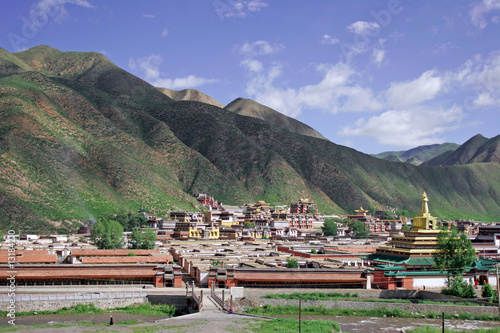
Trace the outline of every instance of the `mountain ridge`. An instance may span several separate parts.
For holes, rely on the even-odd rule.
[[[389,151],[370,155],[372,156],[383,159],[393,162],[404,162],[409,163],[415,165],[419,165],[433,158],[449,151],[453,151],[457,149],[460,145],[453,143],[444,143],[442,144],[436,144],[419,146],[405,151]]]
[[[241,204],[264,200],[272,204],[290,203],[306,197],[317,203],[321,212],[348,213],[362,206],[371,210],[404,209],[419,214],[419,196],[425,191],[429,194],[434,215],[444,217],[490,219],[500,214],[500,165],[496,163],[478,163],[469,165],[421,168],[408,164],[387,162],[325,140],[292,132],[255,117],[244,116],[210,104],[189,100],[175,101],[151,85],[116,66],[104,56],[95,53],[63,52],[47,47],[38,47],[18,53],[1,56],[0,73],[8,73],[0,78],[0,217],[1,225],[25,232],[44,230],[48,232],[73,230],[82,222],[106,214],[144,209],[163,215],[172,210],[189,210],[201,208],[191,194],[207,193],[228,204]]]
[[[296,133],[326,140],[328,140],[317,131],[309,126],[293,118],[287,116],[277,111],[252,100],[243,98],[237,98],[226,106],[225,109],[238,114],[263,120],[278,127],[286,129]]]
[[[426,166],[461,165],[476,163],[485,163],[489,162],[500,163],[500,134],[490,139],[486,138],[480,134],[477,134],[451,153],[438,156],[422,164]]]

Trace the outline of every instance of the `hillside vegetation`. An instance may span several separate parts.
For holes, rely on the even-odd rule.
[[[262,200],[275,204],[283,204],[307,197],[317,203],[321,212],[344,213],[363,206],[372,209],[402,208],[419,213],[421,193],[426,190],[430,198],[432,214],[440,217],[490,219],[500,216],[500,163],[487,163],[441,167],[416,167],[406,163],[394,163],[374,158],[323,139],[299,134],[254,117],[243,116],[211,104],[189,100],[175,101],[154,87],[114,65],[103,55],[96,53],[62,52],[46,46],[40,46],[13,55],[0,48],[0,221],[3,229],[14,228],[22,232],[74,231],[79,223],[106,214],[143,209],[163,214],[171,210],[188,210],[200,208],[191,194],[205,192],[228,204],[241,204]]]
[[[426,162],[424,165],[429,166],[452,165],[459,165],[477,163],[485,163],[489,162],[500,163],[500,135],[490,139],[488,139],[479,134],[466,141],[465,143],[455,150],[446,152]]]

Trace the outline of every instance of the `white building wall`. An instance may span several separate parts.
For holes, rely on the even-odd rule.
[[[446,277],[414,277],[413,280],[413,288],[416,289],[423,289],[425,285],[425,289],[442,288],[446,286]]]

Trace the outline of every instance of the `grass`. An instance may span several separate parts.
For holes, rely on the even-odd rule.
[[[143,303],[139,305],[135,305],[105,310],[98,308],[92,303],[90,304],[80,304],[69,307],[70,308],[64,307],[55,311],[37,311],[37,315],[48,314],[86,314],[101,313],[118,312],[130,314],[151,315],[158,315],[173,316],[176,310],[176,306],[162,305],[151,305],[151,303]],[[20,312],[16,313],[16,316],[21,316],[34,315],[34,311],[30,311],[28,312]],[[7,312],[5,311],[0,311],[0,316],[6,316]]]
[[[294,318],[280,318],[278,319],[274,319],[267,321],[263,321],[257,324],[252,324],[244,328],[251,330],[251,332],[260,333],[269,333],[273,332],[278,333],[299,332],[299,321]],[[337,322],[322,320],[301,320],[301,332],[308,333],[321,333],[340,332],[341,330],[340,326]]]
[[[262,297],[268,299],[297,299],[301,298],[303,300],[333,300],[341,298],[357,298],[358,294],[356,293],[352,294],[349,292],[343,294],[338,292],[331,292],[327,293],[321,292],[301,293],[295,292],[297,293],[285,294],[269,294]]]
[[[329,300],[333,301],[342,300],[346,300],[360,302],[367,302],[390,303],[413,303],[409,300],[399,299],[358,299],[359,295],[356,293],[351,294],[348,292],[343,294],[338,292],[331,292],[327,293],[321,292],[301,293],[297,293],[285,294],[268,294],[260,298],[269,299],[297,299],[301,298],[303,300]],[[419,300],[418,303],[421,304],[430,304],[453,305],[476,306],[481,306],[481,304],[474,303],[470,302],[440,302],[424,300]]]
[[[390,309],[384,307],[380,307],[376,309],[360,309],[338,308],[326,308],[322,306],[310,306],[306,307],[302,307],[302,314],[319,315],[353,316],[387,317],[410,318],[441,318],[441,313],[428,312],[423,314],[415,314],[403,310],[399,308]],[[253,307],[247,310],[247,313],[261,315],[273,315],[296,314],[300,313],[298,305],[275,306],[267,304],[259,307]],[[461,313],[457,316],[454,314],[445,314],[445,319],[487,320],[497,321],[499,316],[486,314],[475,315],[466,313]]]
[[[426,326],[419,327],[413,330],[408,331],[408,332],[413,333],[441,333],[442,329],[440,328],[432,327],[425,325]],[[445,333],[459,333],[463,332],[482,333],[500,333],[500,328],[484,329],[480,329],[472,331],[462,331],[450,330],[445,328]]]
[[[77,322],[67,322],[63,323],[43,324],[33,324],[28,326],[26,325],[15,325],[17,326],[10,325],[0,326],[0,332],[6,332],[25,331],[37,329],[43,329],[50,328],[54,329],[58,328],[77,327],[88,327],[105,326],[109,326],[109,323],[98,323],[86,321],[81,321]],[[115,322],[115,325],[134,325],[142,323],[142,321],[136,320],[127,320],[123,321]]]

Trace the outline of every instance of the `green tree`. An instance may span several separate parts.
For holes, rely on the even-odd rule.
[[[351,231],[351,233],[355,236],[353,237],[361,238],[366,237],[369,233],[364,222],[357,220],[356,220],[349,223],[349,227]]]
[[[410,226],[406,224],[404,224],[401,229],[404,230],[409,230],[410,228]]]
[[[398,211],[398,216],[403,217],[401,216],[407,217],[411,216],[410,215],[409,211],[405,209],[401,210]]]
[[[117,221],[123,226],[124,231],[132,231],[133,228],[137,228],[143,226],[147,221],[143,214],[135,213],[132,214],[128,213],[122,213],[112,216],[107,216],[106,218]]]
[[[394,213],[389,211],[384,211],[382,214],[381,219],[384,220],[392,220],[396,219],[396,217]]]
[[[96,222],[93,226],[91,230],[90,238],[93,243],[100,249],[114,249],[122,247],[123,235],[123,228],[121,224],[115,220],[103,218]]]
[[[338,234],[338,228],[337,224],[334,219],[325,219],[323,226],[321,228],[325,236],[337,236]]]
[[[298,268],[298,264],[297,260],[294,259],[290,257],[289,257],[286,259],[287,263],[287,267],[290,268]]]
[[[482,287],[482,297],[486,298],[493,297],[495,293],[492,287],[487,283],[485,283]]]
[[[130,240],[130,247],[133,249],[155,249],[155,244],[157,237],[156,231],[150,228],[147,228],[143,230],[138,228],[133,228]]]
[[[463,232],[460,236],[452,232],[443,231],[438,234],[438,243],[436,251],[433,253],[434,263],[435,267],[441,270],[445,270],[454,275],[461,274],[473,264],[476,252],[471,242]]]
[[[476,297],[474,289],[472,285],[470,285],[463,279],[462,275],[455,275],[448,279],[448,287],[443,289],[442,292],[444,294],[458,297],[471,299]]]
[[[246,229],[253,229],[255,228],[255,224],[254,222],[246,221],[245,220],[243,227]]]
[[[311,249],[311,254],[317,254],[317,250],[315,249]]]

